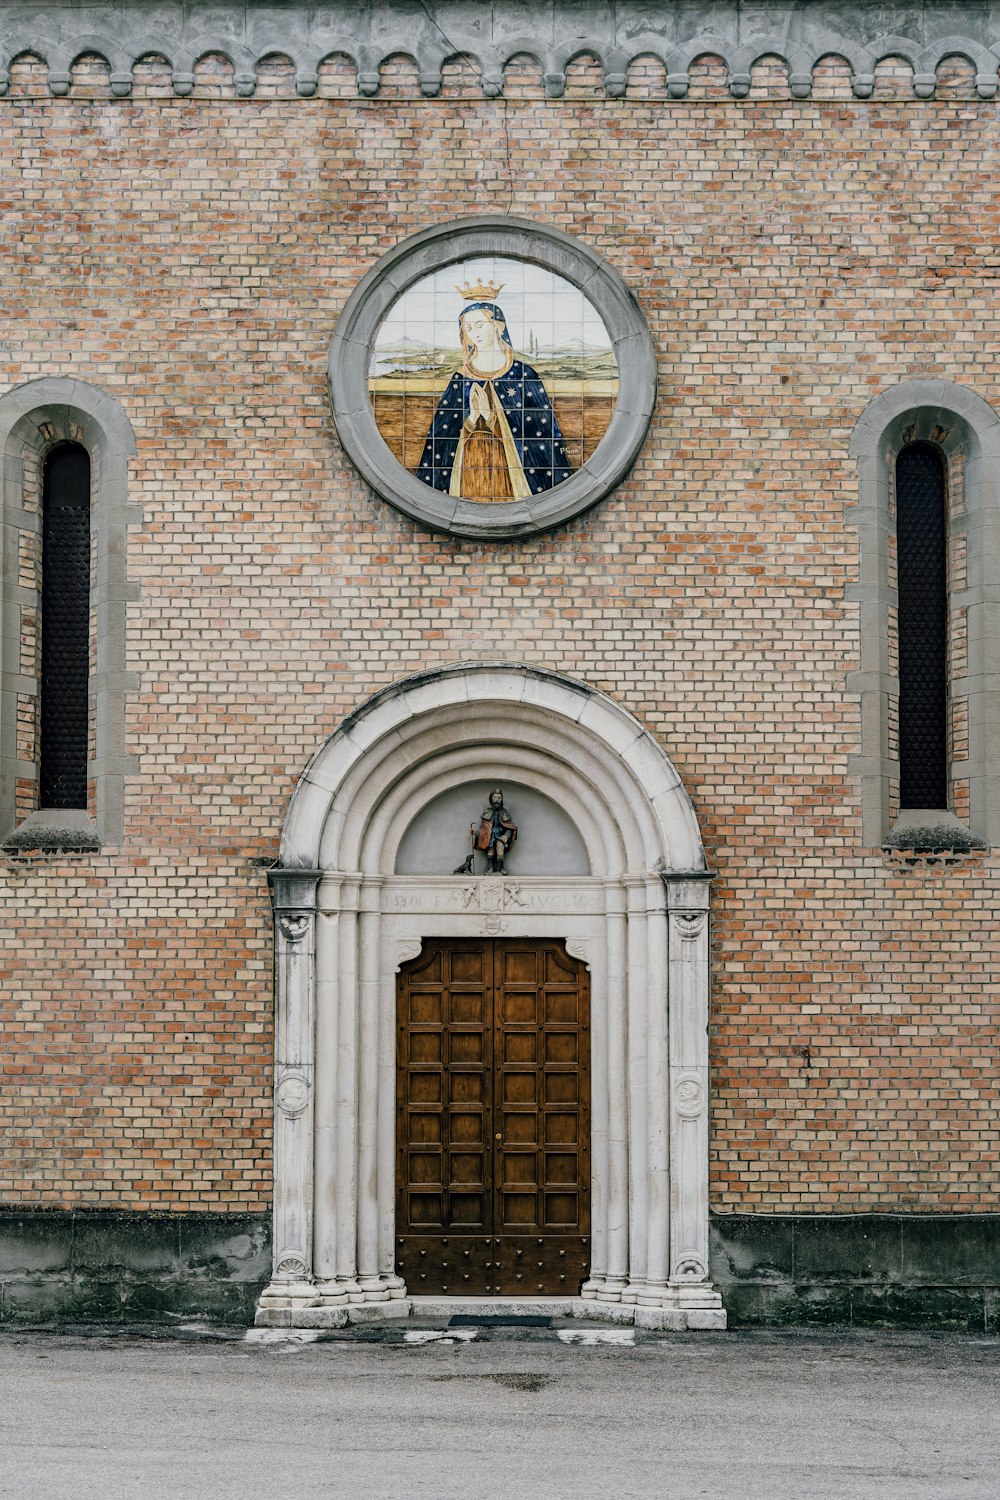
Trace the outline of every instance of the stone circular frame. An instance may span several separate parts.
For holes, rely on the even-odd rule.
[[[514,539],[555,527],[599,502],[625,478],[639,453],[652,416],[656,391],[656,364],[651,336],[640,306],[614,267],[592,250],[562,232],[524,220],[491,216],[457,221],[409,237],[383,256],[353,291],[338,323],[329,354],[330,390],[337,433],[354,467],[377,494],[404,514],[434,530],[474,539]],[[605,324],[619,368],[619,390],[611,422],[593,454],[565,482],[524,500],[496,503],[472,502],[436,491],[408,471],[396,458],[378,429],[368,389],[370,351],[385,315],[404,291],[429,273],[469,257],[491,255],[521,259],[557,273],[585,295]]]

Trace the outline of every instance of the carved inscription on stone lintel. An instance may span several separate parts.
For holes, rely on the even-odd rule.
[[[605,891],[597,885],[581,890],[561,890],[552,886],[522,885],[518,882],[500,877],[478,877],[467,884],[451,884],[442,889],[431,885],[389,886],[383,897],[382,912],[388,915],[407,913],[451,913],[460,915],[486,913],[500,914],[520,909],[537,915],[580,914],[604,915]],[[488,885],[502,889],[500,895],[480,894],[480,889]],[[509,894],[501,894],[504,888]]]

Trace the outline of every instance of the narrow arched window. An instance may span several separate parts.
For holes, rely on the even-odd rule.
[[[904,809],[948,809],[948,744],[946,496],[944,463],[940,451],[930,443],[914,442],[900,450],[896,464],[898,606],[900,807]]]
[[[77,443],[64,443],[52,450],[44,464],[42,507],[41,671],[40,716],[39,806],[53,809],[86,808],[87,798],[90,576],[90,459],[87,450]]]

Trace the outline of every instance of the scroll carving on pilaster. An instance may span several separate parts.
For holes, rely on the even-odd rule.
[[[699,1253],[687,1251],[681,1254],[676,1261],[672,1279],[684,1281],[701,1281],[706,1280],[708,1275],[706,1266]]]
[[[589,971],[591,966],[591,943],[589,939],[567,938],[565,942],[567,954],[583,962]]]
[[[275,1100],[277,1108],[289,1119],[295,1119],[306,1110],[310,1097],[310,1087],[308,1079],[303,1073],[296,1071],[286,1071],[278,1079],[275,1090]]]
[[[700,937],[704,929],[707,918],[707,912],[675,912],[674,916],[677,924],[677,929],[682,940],[689,941]]]
[[[403,939],[396,944],[397,958],[395,969],[398,974],[403,965],[419,957],[422,950],[423,939]]]
[[[281,933],[289,943],[297,943],[304,937],[309,928],[311,918],[309,914],[290,912],[281,912],[278,917],[278,923]]]

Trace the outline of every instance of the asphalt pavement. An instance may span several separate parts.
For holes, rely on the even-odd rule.
[[[983,1336],[800,1331],[638,1336],[631,1329],[444,1329],[388,1337],[297,1340],[273,1334],[248,1341],[240,1333],[201,1330],[52,1332],[5,1330],[0,1336],[0,1496],[8,1500],[308,1500],[313,1496],[367,1500],[631,1497],[738,1500],[999,1500],[1000,1483],[1000,1340]]]

